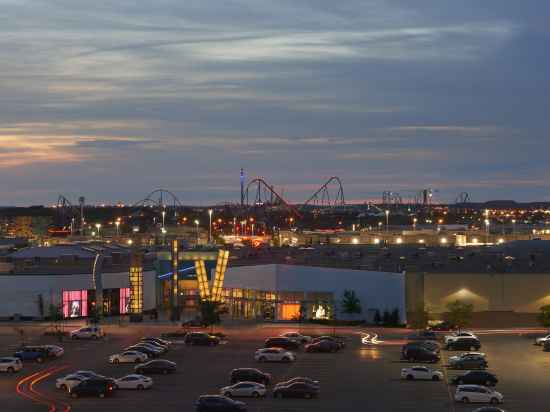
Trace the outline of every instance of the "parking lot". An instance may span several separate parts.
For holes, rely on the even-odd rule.
[[[297,352],[297,362],[289,364],[268,363],[260,365],[253,360],[254,350],[261,347],[264,339],[296,328],[277,326],[251,326],[227,329],[228,341],[216,347],[188,347],[176,342],[164,357],[177,363],[178,369],[174,375],[154,375],[154,388],[146,391],[116,391],[112,397],[103,399],[93,398],[70,399],[67,394],[55,389],[54,379],[75,370],[93,370],[101,374],[118,378],[133,371],[133,365],[112,365],[107,362],[108,356],[137,341],[139,337],[157,335],[168,327],[131,325],[120,327],[109,326],[107,338],[99,341],[68,341],[61,343],[66,352],[64,357],[43,364],[27,363],[19,374],[0,374],[0,403],[4,411],[47,411],[54,407],[58,411],[97,411],[100,405],[102,411],[117,411],[152,410],[161,407],[163,411],[193,411],[195,401],[199,395],[218,393],[220,388],[229,384],[229,373],[235,367],[255,367],[272,374],[274,383],[295,376],[307,376],[321,381],[321,395],[317,400],[274,399],[269,392],[265,399],[245,399],[251,412],[283,411],[287,412],[354,410],[383,411],[473,411],[475,406],[458,404],[453,401],[454,388],[444,381],[462,371],[447,370],[444,366],[449,355],[455,353],[442,351],[442,362],[436,368],[445,371],[446,379],[442,382],[403,381],[400,377],[400,369],[411,364],[400,361],[400,350],[405,332],[393,330],[379,332],[382,342],[377,345],[363,345],[357,330],[351,329],[336,331],[347,338],[347,346],[343,351],[333,354]],[[483,346],[481,351],[486,353],[489,361],[489,370],[497,374],[500,381],[496,388],[505,396],[504,410],[510,411],[545,410],[550,403],[550,355],[532,344],[532,340],[519,335],[507,334],[503,335],[480,335]],[[11,332],[5,329],[0,332],[2,355],[10,355],[19,338]],[[17,393],[16,385],[34,372],[51,370],[51,375],[34,377],[35,382],[30,389],[33,378],[19,387],[37,398],[32,400]],[[36,332],[30,339],[34,343],[57,343],[54,339],[41,336]],[[301,329],[302,333],[315,335],[330,334],[332,329]]]

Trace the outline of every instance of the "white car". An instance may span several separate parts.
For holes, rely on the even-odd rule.
[[[254,357],[255,360],[261,362],[292,362],[296,360],[296,357],[294,353],[285,350],[281,348],[264,348],[256,350]]]
[[[484,386],[478,385],[459,385],[456,390],[455,395],[455,401],[466,403],[486,403],[497,404],[503,402],[503,396],[501,393],[497,392],[490,388]]]
[[[43,345],[43,346],[50,354],[54,354],[52,355],[57,358],[63,356],[64,354],[64,350],[62,347],[55,345]]]
[[[100,327],[94,326],[84,327],[70,332],[71,339],[97,339],[103,337],[104,333]]]
[[[153,384],[153,380],[149,377],[143,375],[137,374],[131,374],[118,379],[116,379],[115,382],[116,387],[120,389],[132,389],[141,390],[151,388]]]
[[[223,387],[220,391],[220,394],[227,397],[256,397],[254,398],[263,397],[266,395],[266,389],[265,385],[259,383],[243,381],[230,386]]]
[[[0,372],[6,372],[13,373],[17,372],[21,370],[23,366],[21,361],[19,358],[13,357],[3,357],[1,358],[0,359]]]
[[[145,362],[148,358],[146,354],[141,352],[135,351],[126,351],[121,353],[112,355],[109,358],[109,363],[117,364],[122,363],[138,363]]]
[[[466,331],[460,331],[462,332],[458,332],[451,334],[453,335],[447,335],[444,337],[444,341],[447,345],[450,342],[454,342],[461,339],[466,338],[471,338],[478,339],[478,338],[474,333]]]
[[[438,381],[443,380],[444,376],[442,372],[437,370],[434,370],[425,366],[414,366],[409,368],[403,368],[401,371],[401,378],[409,380],[427,380]]]
[[[550,341],[550,335],[546,335],[548,336],[540,337],[535,339],[535,344],[538,345],[543,345],[548,341]]]
[[[88,377],[74,373],[73,373],[57,379],[55,385],[57,389],[62,389],[66,391],[70,391],[73,387],[77,385],[84,380],[88,379]]]
[[[288,332],[283,334],[282,333],[281,337],[284,337],[294,342],[299,344],[303,344],[311,342],[312,338],[313,337],[309,336],[303,335],[297,332]]]

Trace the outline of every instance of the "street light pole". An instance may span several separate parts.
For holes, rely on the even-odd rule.
[[[208,210],[209,220],[209,234],[208,241],[210,245],[212,242],[212,218],[213,210],[211,209]]]
[[[98,238],[101,238],[100,229],[101,229],[101,225],[100,223],[96,223],[95,228],[96,226],[97,230]]]
[[[165,221],[166,211],[164,210],[161,212],[162,216],[162,228],[166,227],[165,226]]]
[[[390,211],[386,209],[385,211],[386,221],[386,232],[390,231],[389,230],[389,217]]]

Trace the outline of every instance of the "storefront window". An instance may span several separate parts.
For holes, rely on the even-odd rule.
[[[88,290],[78,290],[76,291],[62,291],[63,310],[63,314],[65,318],[69,318],[84,317],[88,315]]]
[[[122,314],[126,314],[129,312],[130,298],[130,288],[121,288],[119,291],[119,313]]]

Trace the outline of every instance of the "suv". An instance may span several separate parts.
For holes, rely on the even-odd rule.
[[[185,340],[185,344],[189,345],[208,346],[214,346],[219,344],[220,340],[217,336],[211,335],[207,333],[201,332],[191,332],[186,335]]]
[[[92,378],[84,380],[69,390],[71,397],[76,398],[83,396],[97,396],[101,398],[112,394],[114,387],[113,383],[108,380],[99,378]]]
[[[430,341],[427,340],[423,341],[419,341],[409,342],[405,344],[402,348],[402,353],[403,353],[410,348],[415,347],[422,347],[428,350],[433,352],[438,353],[440,352],[441,346],[440,344],[434,341]]]
[[[246,404],[242,402],[233,400],[227,397],[218,395],[203,395],[196,401],[195,406],[197,412],[243,412],[247,411]]]
[[[477,338],[466,337],[447,342],[446,347],[447,350],[479,350],[481,347],[481,343]]]
[[[440,360],[440,356],[436,353],[425,348],[420,346],[412,346],[403,350],[402,357],[404,359],[411,361],[423,362],[436,363]]]
[[[70,332],[70,339],[97,339],[103,337],[104,333],[100,327],[94,326],[89,327],[84,327]]]
[[[14,357],[18,358],[23,361],[28,361],[26,360],[35,361],[41,363],[50,357],[48,350],[46,348],[37,346],[24,346],[19,351],[15,352]]]
[[[265,342],[264,347],[268,348],[279,347],[277,348],[282,348],[288,350],[296,350],[300,347],[299,343],[284,337],[274,337],[272,338],[268,338]]]
[[[230,376],[230,380],[231,384],[244,381],[260,383],[268,386],[271,380],[271,375],[260,371],[260,370],[252,368],[239,368],[232,370]]]
[[[464,353],[457,356],[453,356],[448,359],[449,365],[451,368],[458,369],[485,369],[489,366],[484,353]]]
[[[493,374],[489,372],[485,371],[469,371],[462,375],[456,376],[452,379],[452,383],[457,385],[468,384],[472,384],[488,386],[495,386],[498,382],[497,377]]]
[[[491,389],[483,386],[477,385],[461,385],[457,387],[455,395],[455,400],[465,403],[476,402],[496,404],[500,403],[504,400],[502,394]]]

